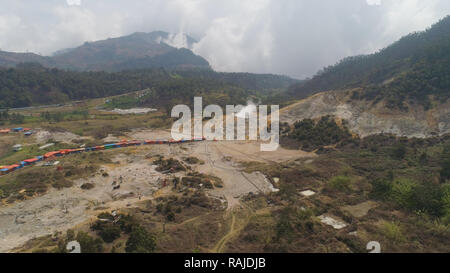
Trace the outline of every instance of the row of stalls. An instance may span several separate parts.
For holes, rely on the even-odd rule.
[[[2,175],[7,174],[11,172],[29,165],[32,165],[40,161],[44,160],[44,156],[37,156],[37,157],[25,160],[19,162],[19,164],[15,164],[7,166],[0,166],[0,175]]]
[[[23,132],[25,136],[29,136],[32,135],[32,130],[30,128],[26,128],[18,127],[19,128],[14,128],[10,129],[8,128],[0,129],[0,134],[8,134],[12,132],[18,133],[19,132]]]
[[[123,140],[118,143],[108,144],[97,146],[82,148],[70,149],[66,149],[55,151],[49,152],[44,155],[22,161],[18,164],[7,166],[0,166],[0,175],[4,175],[16,170],[22,168],[26,166],[31,165],[44,160],[49,160],[55,157],[65,156],[66,155],[79,153],[92,151],[107,150],[116,148],[134,146],[156,144],[171,144],[202,141],[206,138],[200,138],[202,139],[180,140],[177,141],[173,140],[147,140],[143,142],[139,141],[129,141]]]

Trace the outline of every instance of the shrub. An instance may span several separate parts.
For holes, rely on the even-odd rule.
[[[57,189],[68,188],[73,186],[73,182],[69,180],[63,179],[59,179],[52,183],[52,186]]]
[[[444,224],[449,225],[450,223],[450,185],[448,184],[443,187],[442,201],[443,211],[443,215],[442,219]]]
[[[404,144],[400,143],[401,144],[398,144],[392,148],[391,155],[394,159],[396,159],[400,160],[404,158],[406,154],[406,146]]]
[[[126,233],[131,233],[134,227],[139,225],[136,219],[130,215],[121,215],[121,217],[118,222],[119,225],[121,230]]]
[[[107,212],[103,212],[101,213],[96,217],[99,219],[103,219],[112,220],[110,221],[114,220],[114,216],[111,214]]]
[[[175,216],[174,212],[170,211],[171,212],[168,212],[166,217],[168,221],[172,222],[175,221]]]
[[[144,228],[140,226],[136,226],[130,234],[130,236],[127,241],[125,250],[129,253],[151,253],[155,251],[156,247],[156,238],[151,234]]]
[[[183,159],[186,163],[194,165],[192,164],[204,164],[204,161],[201,160],[195,157],[187,157]]]
[[[67,241],[71,241],[75,239],[75,231],[71,229],[67,230],[66,233]]]
[[[351,180],[349,177],[345,176],[336,176],[330,179],[329,184],[328,184],[330,188],[341,191],[346,191],[350,190]]]
[[[294,185],[286,183],[281,183],[279,189],[278,194],[281,198],[282,199],[288,201],[294,201],[295,199],[296,193],[296,189]]]
[[[405,237],[402,232],[402,230],[399,224],[394,222],[385,222],[382,227],[382,234],[389,240],[396,243],[405,241]]]
[[[108,224],[103,225],[101,229],[98,234],[102,238],[104,242],[109,243],[113,242],[115,240],[120,237],[121,233],[121,231],[120,227],[110,223],[106,223]]]
[[[440,163],[441,167],[440,176],[443,181],[450,179],[450,145],[446,145],[441,156],[441,161]]]
[[[421,184],[413,188],[413,192],[411,198],[411,209],[425,212],[431,215],[436,216],[441,216],[445,213],[444,206],[444,199],[443,192],[439,184],[432,183],[425,184]]]
[[[323,116],[320,120],[316,122],[310,119],[305,119],[294,123],[294,127],[292,131],[288,133],[289,138],[295,139],[299,142],[302,149],[307,151],[311,151],[321,147],[327,145],[335,144],[343,141],[351,139],[351,135],[343,122],[342,127],[338,125],[332,116]]]
[[[391,196],[392,200],[396,202],[396,203],[404,208],[411,208],[413,207],[413,203],[412,199],[413,199],[414,188],[417,184],[415,182],[408,179],[398,179],[393,181]]]
[[[292,224],[293,224],[291,219],[292,209],[291,207],[286,207],[286,208],[282,210],[278,218],[275,229],[276,229],[276,235],[277,239],[284,238],[290,238],[292,235],[294,230],[292,226]]]
[[[85,183],[81,185],[81,189],[86,190],[87,190],[91,189],[95,187],[94,184],[90,183]]]
[[[372,198],[384,200],[388,199],[390,197],[392,189],[392,182],[387,179],[384,179],[380,178],[375,180],[371,181],[372,189],[370,193],[370,197]]]
[[[82,253],[99,253],[103,251],[103,243],[101,239],[94,239],[94,238],[90,236],[85,232],[80,231],[77,235],[76,240],[80,244]]]

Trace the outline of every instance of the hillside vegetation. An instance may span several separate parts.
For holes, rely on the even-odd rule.
[[[23,107],[35,105],[54,104],[75,100],[104,97],[121,94],[128,92],[150,88],[151,92],[149,100],[142,100],[141,104],[163,107],[177,103],[192,103],[194,95],[203,95],[205,100],[222,105],[229,104],[245,103],[249,96],[263,97],[273,91],[283,90],[295,81],[285,76],[267,75],[260,75],[245,73],[217,73],[212,71],[196,70],[168,70],[160,68],[156,69],[134,70],[111,73],[105,72],[79,72],[45,68],[37,64],[22,64],[18,68],[0,69],[0,108]]]
[[[363,88],[361,92],[355,92],[352,99],[357,100],[368,100],[377,102],[385,99],[387,107],[406,110],[405,102],[421,104],[426,109],[431,107],[433,100],[444,102],[448,99],[450,86],[450,15],[443,19],[425,31],[412,33],[402,38],[398,41],[374,54],[349,57],[342,60],[335,65],[327,67],[315,75],[311,80],[292,86],[289,93],[298,99],[321,91],[357,88]]]

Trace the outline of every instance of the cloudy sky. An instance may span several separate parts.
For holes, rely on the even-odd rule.
[[[409,32],[423,30],[446,15],[450,14],[450,0],[243,0],[56,0],[0,0],[0,50],[22,52],[28,51],[48,55],[59,49],[77,46],[86,41],[92,41],[121,36],[138,31],[148,32],[156,30],[161,30],[176,33],[187,33],[199,41],[193,48],[194,52],[206,58],[217,71],[240,71],[283,74],[301,78],[313,75],[319,69],[347,56],[374,52],[398,39]]]

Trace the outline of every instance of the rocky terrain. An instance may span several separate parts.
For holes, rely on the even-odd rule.
[[[332,115],[340,119],[347,120],[349,129],[362,137],[374,134],[383,133],[391,133],[399,136],[416,137],[422,138],[437,135],[443,135],[450,132],[450,102],[442,103],[437,103],[434,107],[427,111],[424,110],[422,106],[409,106],[407,111],[393,110],[386,107],[382,101],[374,105],[370,102],[362,101],[352,101],[350,98],[350,91],[330,91],[319,93],[281,109],[280,118],[281,122],[286,122],[290,123],[307,118],[315,119],[327,115]]]

